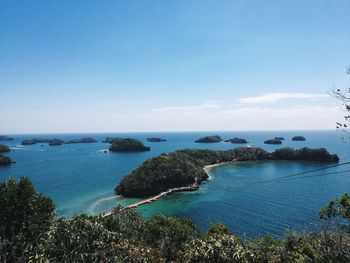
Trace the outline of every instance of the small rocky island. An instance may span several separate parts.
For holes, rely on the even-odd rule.
[[[6,135],[0,135],[0,141],[12,141],[15,139]]]
[[[150,147],[145,146],[142,142],[136,139],[128,138],[114,138],[111,145],[109,148],[109,151],[114,152],[139,152],[150,151]]]
[[[195,186],[199,186],[202,181],[208,179],[208,176],[204,169],[205,166],[234,161],[278,160],[309,161],[332,162],[339,162],[338,156],[333,154],[329,154],[325,148],[311,149],[306,147],[301,149],[286,148],[282,148],[270,153],[267,152],[261,148],[249,147],[242,147],[224,151],[188,149],[162,154],[160,156],[149,159],[136,169],[122,178],[122,179],[115,189],[116,194],[126,197],[143,197],[156,195],[173,188]]]
[[[0,153],[10,152],[11,149],[6,145],[0,144]]]
[[[282,144],[282,141],[279,139],[271,139],[264,141],[264,144],[276,144],[274,145]]]
[[[5,156],[1,154],[0,155],[0,165],[10,165],[12,162],[11,158]]]
[[[294,141],[305,141],[306,140],[305,137],[301,136],[295,136],[291,139]]]
[[[216,143],[222,141],[222,138],[218,135],[211,135],[213,136],[209,136],[198,138],[200,139],[195,140],[196,143]]]
[[[231,139],[225,140],[225,142],[229,142],[235,144],[244,144],[248,143],[248,141],[244,139],[240,138],[236,138],[236,137]]]
[[[166,139],[164,139],[156,137],[151,137],[147,138],[147,141],[150,142],[166,142]]]
[[[273,139],[280,140],[285,140],[285,138],[283,137],[276,137]]]

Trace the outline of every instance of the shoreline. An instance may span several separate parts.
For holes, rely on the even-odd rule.
[[[142,205],[151,203],[158,200],[163,197],[171,194],[177,192],[191,191],[195,191],[199,189],[200,186],[196,183],[193,183],[192,185],[180,187],[172,188],[155,196],[147,198],[138,202],[132,204],[125,207],[125,209],[130,209],[138,207]],[[218,163],[204,166],[203,169],[208,176],[208,180],[212,179],[212,177],[210,174],[210,170],[216,167],[237,163],[237,159],[235,159],[231,161]],[[101,214],[102,217],[106,217],[112,215],[112,211],[108,211]],[[111,199],[113,198],[108,198]]]
[[[208,180],[212,179],[212,175],[210,174],[210,170],[214,169],[213,168],[227,165],[231,165],[237,163],[237,161],[235,158],[234,160],[225,162],[215,163],[217,164],[208,165],[204,166],[203,169],[207,174],[209,178],[208,179]]]

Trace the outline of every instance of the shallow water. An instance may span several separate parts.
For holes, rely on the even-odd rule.
[[[219,149],[224,150],[239,146],[227,143],[201,144],[193,143],[196,138],[217,133],[224,138],[241,137],[249,141],[249,145],[262,147],[269,151],[285,146],[302,147],[326,147],[330,152],[339,154],[341,161],[350,160],[350,145],[341,139],[344,134],[332,131],[313,131],[283,132],[223,132],[189,133],[140,133],[118,134],[68,134],[46,135],[29,135],[13,136],[17,139],[12,142],[3,142],[14,149],[9,155],[17,163],[7,167],[0,167],[0,181],[10,176],[18,177],[27,176],[31,178],[39,191],[53,199],[57,205],[57,214],[63,216],[70,216],[76,213],[96,214],[109,210],[117,204],[130,204],[140,199],[128,199],[114,196],[113,189],[121,178],[149,158],[163,153],[185,148]],[[274,181],[262,184],[253,183],[317,168],[326,164],[298,162],[270,162],[249,162],[215,168],[211,170],[212,179],[204,184],[199,191],[173,194],[158,201],[138,208],[146,218],[157,213],[190,216],[204,229],[210,222],[220,221],[229,225],[231,231],[249,236],[254,236],[266,234],[283,235],[287,229],[302,230],[319,224],[318,211],[331,199],[350,191],[350,174],[338,174],[287,180],[282,182]],[[108,144],[102,142],[87,144],[74,144],[50,147],[45,144],[38,144],[24,147],[20,145],[21,140],[39,137],[67,139],[80,138],[90,136],[100,141],[106,137],[116,136],[138,138],[151,148],[151,152],[137,153],[105,153],[101,150],[108,148]],[[264,145],[262,141],[281,135],[286,138],[282,145]],[[148,143],[145,138],[154,136],[167,139],[166,143]],[[291,137],[295,135],[303,135],[308,139],[303,142],[292,142]],[[332,169],[331,171],[350,169],[345,166]]]

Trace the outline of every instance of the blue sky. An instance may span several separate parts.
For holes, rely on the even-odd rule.
[[[349,76],[345,75],[346,68],[350,63],[350,1],[304,1],[299,0],[281,1],[155,1],[86,1],[32,1],[0,0],[0,93],[1,99],[0,133],[23,133],[161,131],[310,129],[332,129],[341,117],[338,103],[326,93],[334,87],[345,88],[349,86]]]

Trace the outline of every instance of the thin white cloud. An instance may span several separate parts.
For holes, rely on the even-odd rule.
[[[206,101],[201,104],[192,106],[179,106],[165,107],[153,109],[152,112],[188,112],[201,111],[205,110],[218,109],[220,106],[221,105],[217,102],[219,101]]]
[[[300,93],[266,93],[259,96],[248,97],[240,98],[237,100],[241,103],[246,104],[269,104],[278,102],[282,100],[289,99],[318,99],[323,98],[329,96],[326,94],[320,94]]]

